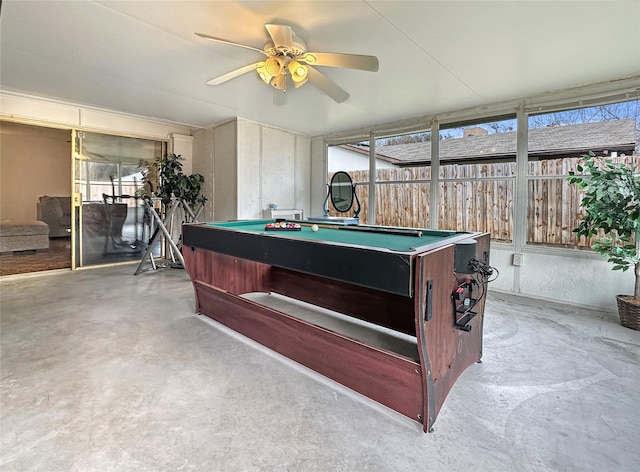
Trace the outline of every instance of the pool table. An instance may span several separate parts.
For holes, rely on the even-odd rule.
[[[183,257],[195,291],[196,311],[213,319],[287,357],[420,423],[426,433],[430,431],[450,389],[466,367],[481,360],[484,301],[486,275],[459,269],[461,259],[469,257],[488,264],[489,234],[367,226],[322,225],[316,232],[304,221],[297,231],[266,230],[266,225],[274,220],[239,221],[185,224],[183,228]],[[377,336],[361,337],[338,331],[248,298],[247,294],[257,292],[280,295],[304,302],[358,322],[363,331],[370,327],[394,334],[412,346],[409,350],[398,350],[369,341]]]

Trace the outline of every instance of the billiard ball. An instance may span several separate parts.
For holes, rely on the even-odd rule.
[[[318,230],[318,226],[317,224],[313,224],[311,227],[311,229],[313,232],[317,232]]]

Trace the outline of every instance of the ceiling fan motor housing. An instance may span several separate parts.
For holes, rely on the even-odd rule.
[[[280,55],[284,56],[288,56],[293,58],[301,56],[306,53],[306,44],[299,38],[293,34],[290,48],[286,46],[280,46],[280,48],[276,47],[273,41],[267,41],[264,46],[264,50],[267,55],[271,57]]]

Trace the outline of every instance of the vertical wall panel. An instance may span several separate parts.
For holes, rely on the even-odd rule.
[[[261,217],[260,205],[261,171],[261,126],[256,123],[238,119],[238,218],[243,219],[253,219]]]
[[[274,128],[262,127],[262,157],[261,164],[262,204],[261,209],[267,208],[270,203],[276,203],[279,208],[293,208],[295,204],[295,134]]]
[[[323,203],[327,193],[326,185],[327,173],[327,168],[325,148],[325,140],[321,137],[311,139],[310,173],[311,171],[310,186],[310,210],[307,216],[321,216],[323,213]]]
[[[295,184],[294,207],[308,210],[310,207],[310,197],[311,193],[310,189],[311,179],[310,181],[311,168],[310,153],[311,155],[310,144],[311,140],[307,137],[297,136],[295,143]],[[305,211],[305,217],[310,215]]]
[[[174,133],[171,133],[169,144],[170,151],[177,155],[179,155],[183,158],[182,165],[182,170],[184,174],[189,175],[193,173],[193,137]]]
[[[225,220],[236,219],[238,214],[237,197],[237,123],[234,121],[219,126],[215,129],[214,142],[214,171],[215,175],[214,196],[214,209],[215,219],[219,221]]]
[[[215,179],[214,168],[214,131],[212,128],[200,130],[194,132],[193,147],[193,157],[192,172],[199,173],[204,176],[204,183],[202,193],[208,200],[200,219],[202,221],[214,221],[214,183]]]
[[[215,127],[213,152],[215,180],[213,192],[215,220],[262,218],[262,211],[271,203],[276,203],[279,208],[299,208],[309,215],[310,201],[310,175],[311,171],[310,154],[310,138],[295,133],[240,119]],[[206,151],[198,150],[196,160],[208,158],[199,155]]]

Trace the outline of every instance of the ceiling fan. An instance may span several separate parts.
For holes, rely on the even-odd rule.
[[[307,52],[305,43],[294,34],[290,26],[274,24],[265,25],[271,39],[261,49],[201,33],[194,33],[198,36],[209,40],[253,50],[266,56],[264,60],[239,68],[208,81],[208,85],[218,85],[248,72],[255,71],[264,82],[275,87],[274,104],[284,104],[284,96],[291,83],[297,88],[308,82],[314,85],[338,103],[344,102],[350,95],[313,66],[323,66],[355,69],[376,72],[379,67],[378,59],[374,56],[334,53],[327,53]]]

